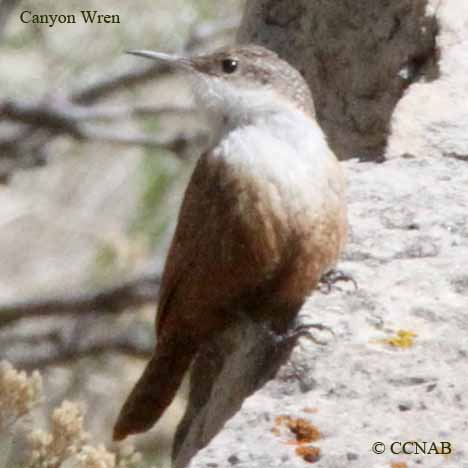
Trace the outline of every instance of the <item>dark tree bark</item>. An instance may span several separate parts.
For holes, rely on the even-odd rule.
[[[328,137],[332,148],[341,160],[356,157],[367,160],[378,160],[383,157],[393,111],[405,88],[423,75],[428,79],[437,77],[435,38],[437,34],[437,24],[435,18],[426,15],[427,0],[288,0],[249,0],[247,4],[242,24],[238,34],[238,41],[258,43],[272,49],[295,66],[302,72],[312,89],[318,120]]]

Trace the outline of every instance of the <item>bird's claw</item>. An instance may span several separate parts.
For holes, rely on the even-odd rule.
[[[323,346],[327,344],[327,343],[319,340],[311,333],[310,329],[315,329],[321,331],[327,331],[333,335],[335,335],[332,329],[329,327],[319,323],[302,323],[297,326],[292,330],[288,334],[287,339],[296,342],[299,338],[304,337],[309,339],[316,344]]]
[[[356,281],[351,274],[340,270],[331,269],[321,277],[319,281],[319,286],[321,290],[324,294],[329,294],[331,291],[333,285],[340,281],[351,282],[356,290],[359,288]]]

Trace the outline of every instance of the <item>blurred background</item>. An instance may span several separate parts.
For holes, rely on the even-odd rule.
[[[138,376],[153,347],[153,323],[160,273],[175,221],[180,199],[195,160],[205,143],[206,130],[197,118],[185,79],[162,67],[123,53],[126,49],[136,48],[193,53],[205,51],[233,41],[244,0],[141,0],[130,3],[108,0],[52,1],[0,0],[0,360],[7,359],[18,369],[41,371],[44,381],[44,404],[34,415],[40,419],[65,399],[83,401],[87,407],[86,426],[96,440],[109,444],[112,425],[125,396]],[[167,461],[171,435],[183,408],[183,392],[154,431],[135,440],[148,465]],[[19,14],[26,9],[35,14],[77,14],[77,24],[23,24]],[[97,10],[102,14],[119,15],[120,24],[85,24],[79,16],[81,10]]]

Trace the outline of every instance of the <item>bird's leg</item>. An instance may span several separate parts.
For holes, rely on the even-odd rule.
[[[319,281],[319,287],[321,291],[325,294],[329,294],[331,291],[333,285],[340,281],[351,282],[356,290],[359,288],[356,281],[352,275],[342,270],[331,269],[322,276]]]
[[[302,338],[306,338],[310,340],[314,343],[320,346],[325,346],[327,343],[316,338],[310,329],[315,329],[321,331],[329,331],[334,336],[333,330],[329,327],[319,323],[296,323],[296,325],[285,334],[281,336],[280,344],[291,351],[295,348],[299,339]],[[289,380],[290,378],[297,380],[303,388],[310,388],[310,382],[308,382],[306,369],[304,368],[304,364],[291,357],[288,352],[288,359],[287,361],[289,370],[286,373],[284,378]]]
[[[280,335],[271,330],[269,331],[273,336],[274,334],[275,342],[279,345],[293,348],[297,343],[298,338],[307,338],[316,344],[324,346],[328,343],[318,339],[311,333],[311,329],[315,329],[321,331],[327,331],[334,335],[333,330],[329,327],[325,325],[318,323],[299,323],[285,333],[280,334]]]
[[[309,339],[316,344],[324,346],[328,343],[319,340],[311,333],[310,329],[315,329],[321,331],[327,331],[334,335],[333,330],[329,327],[325,325],[318,323],[300,323],[287,333],[287,339],[296,340],[303,337]]]

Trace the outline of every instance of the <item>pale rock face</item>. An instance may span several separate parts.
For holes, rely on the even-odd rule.
[[[405,153],[417,156],[468,156],[468,3],[443,0],[438,2],[432,1],[428,13],[435,12],[440,28],[437,44],[440,50],[440,77],[433,82],[423,82],[411,85],[397,106],[392,117],[392,129],[387,148],[387,158],[398,157]]]

